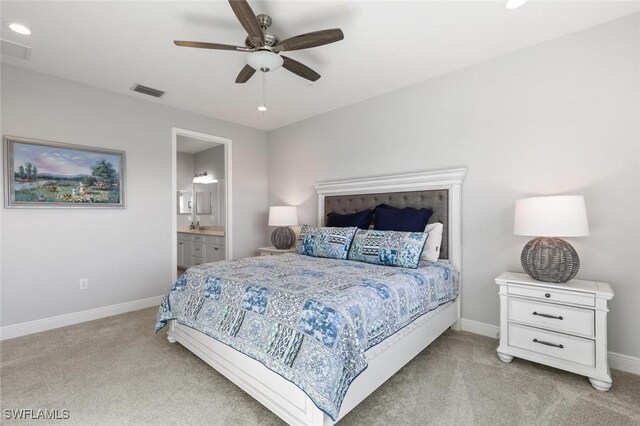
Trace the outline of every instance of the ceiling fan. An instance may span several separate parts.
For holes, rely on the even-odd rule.
[[[344,36],[341,29],[332,29],[316,31],[296,36],[283,40],[268,30],[272,23],[271,17],[265,14],[260,14],[256,16],[246,0],[229,0],[232,9],[241,24],[248,34],[245,40],[245,46],[237,46],[214,43],[175,40],[174,45],[186,47],[249,52],[247,63],[237,76],[235,83],[245,83],[252,77],[256,70],[260,70],[264,72],[273,71],[281,66],[289,71],[310,81],[316,81],[322,76],[305,65],[281,54],[279,52],[305,49],[324,45],[342,40]]]

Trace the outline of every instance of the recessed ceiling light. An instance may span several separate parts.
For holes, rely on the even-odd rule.
[[[261,105],[257,107],[258,111],[262,112],[266,112],[267,111],[267,107],[265,105]]]
[[[506,6],[507,9],[516,9],[524,5],[527,0],[508,0]]]
[[[31,30],[27,27],[21,24],[17,23],[11,23],[10,25],[9,23],[9,28],[15,32],[24,35],[29,35],[31,34]]]

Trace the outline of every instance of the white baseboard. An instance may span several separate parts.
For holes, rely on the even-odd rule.
[[[0,340],[4,340],[89,321],[160,305],[163,295],[148,298],[67,314],[6,326],[0,328]],[[608,352],[608,359],[610,368],[640,375],[640,358],[613,352]],[[496,338],[499,330],[497,326],[463,318],[461,318],[461,330],[488,337]]]
[[[461,318],[461,330],[484,336],[493,338],[497,338],[500,327],[472,320]]]
[[[83,311],[67,314],[16,324],[5,326],[0,328],[0,340],[4,340],[71,325],[112,316],[160,305],[163,295],[131,301],[119,304],[101,307]]]
[[[610,368],[622,371],[640,375],[640,357],[636,357],[612,352],[608,352],[608,362]],[[476,321],[462,318],[461,321],[461,330],[488,337],[496,338],[499,331],[499,327],[494,325],[483,323]]]
[[[613,352],[608,352],[608,359],[610,368],[619,370],[635,374],[640,375],[640,358]]]

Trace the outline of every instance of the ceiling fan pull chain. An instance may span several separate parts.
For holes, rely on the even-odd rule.
[[[267,74],[268,73],[264,72],[262,74],[262,97],[263,95],[262,103],[266,110],[267,104],[267,100],[266,102],[267,95],[266,90],[267,92],[267,84],[266,82],[267,78]]]
[[[259,105],[258,110],[264,114],[267,110],[266,93],[267,88],[266,85],[266,80],[267,72],[262,71],[264,72],[261,72],[262,76],[262,102],[260,106]]]

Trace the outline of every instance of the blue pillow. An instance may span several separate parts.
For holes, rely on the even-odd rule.
[[[327,227],[356,227],[362,229],[368,229],[373,217],[373,210],[366,210],[350,214],[341,214],[332,212],[327,215]]]
[[[431,209],[423,208],[424,209],[404,208],[395,208],[382,203],[375,208],[375,219],[374,230],[386,230],[408,232],[423,232],[433,212]]]
[[[300,254],[316,257],[334,258],[343,260],[346,259],[355,233],[358,229],[354,227],[318,227],[303,225],[298,240],[296,248],[296,252]]]
[[[417,268],[419,263],[422,251],[428,237],[428,233],[420,232],[408,232],[365,230],[358,230],[355,235],[351,248],[349,252],[348,259],[358,261],[389,266],[393,266],[409,268]]]

